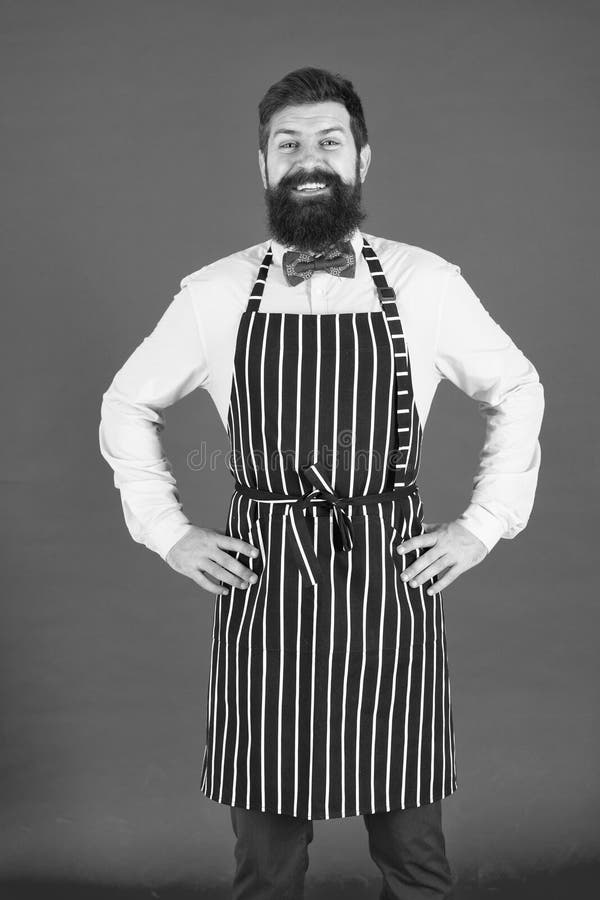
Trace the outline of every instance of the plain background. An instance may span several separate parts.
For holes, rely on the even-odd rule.
[[[444,591],[457,744],[458,792],[443,803],[448,854],[461,879],[487,881],[594,862],[600,857],[598,783],[597,434],[598,218],[598,48],[600,9],[596,2],[357,2],[289,4],[147,0],[88,2],[4,0],[2,58],[5,228],[2,469],[3,542],[1,648],[2,781],[0,875],[159,887],[168,883],[227,886],[233,870],[233,838],[228,809],[199,793],[213,599],[128,536],[111,471],[98,452],[100,398],[120,365],[154,326],[186,273],[266,238],[263,192],[257,161],[257,104],[269,85],[299,66],[317,65],[350,77],[364,104],[373,158],[365,185],[366,231],[427,248],[458,264],[487,309],[537,367],[547,396],[538,494],[528,527],[514,540],[502,540],[487,558]],[[446,382],[438,390],[425,432],[420,482],[428,521],[449,521],[467,505],[484,428],[474,403]],[[228,440],[208,393],[197,391],[167,411],[166,447],[191,521],[222,529],[232,484],[224,462],[214,471],[191,469],[185,461],[200,442],[224,455]],[[353,878],[357,896],[378,878],[361,818],[316,822],[309,877],[321,883]]]

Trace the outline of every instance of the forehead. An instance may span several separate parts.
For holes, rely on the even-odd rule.
[[[272,116],[270,124],[270,138],[274,137],[276,132],[280,130],[293,131],[304,133],[315,133],[326,128],[339,127],[350,133],[350,116],[344,104],[334,101],[326,101],[321,103],[293,105],[287,106],[279,110]]]

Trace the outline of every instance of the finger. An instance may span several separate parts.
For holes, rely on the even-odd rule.
[[[428,565],[438,558],[444,551],[438,539],[434,543],[431,538],[428,546],[422,545],[413,547],[417,554],[410,566],[406,563],[407,568],[403,569],[406,572],[414,574],[420,570],[424,565]],[[411,553],[410,546],[407,552]],[[406,552],[403,555],[406,560]]]
[[[253,545],[247,542],[237,538],[219,533],[217,543],[217,547],[227,550],[241,553],[246,556],[254,557],[258,556],[258,549]]]
[[[449,566],[447,554],[445,554],[432,563],[421,569],[418,574],[412,577],[409,582],[411,587],[418,587],[443,570],[446,570]]]
[[[228,554],[225,551],[217,550],[212,554],[211,559],[236,575],[243,580],[247,581],[251,579],[256,580],[256,574],[252,569],[247,567],[238,560]],[[255,561],[251,560],[251,566]]]
[[[225,586],[217,584],[205,575],[201,570],[197,570],[197,574],[191,574],[190,577],[205,590],[215,594],[228,594],[230,589]]]
[[[399,553],[411,552],[415,548],[419,547],[434,546],[437,540],[437,535],[431,532],[415,536],[406,539],[396,548]]]
[[[214,577],[215,579],[224,581],[228,584],[245,589],[248,585],[248,581],[256,581],[257,577],[255,573],[250,573],[249,578],[240,577],[229,570],[209,559],[203,564],[202,568],[205,573]]]
[[[426,593],[429,595],[433,595],[438,593],[444,589],[454,581],[455,581],[458,576],[461,572],[460,568],[456,565],[450,568],[443,576],[432,585],[426,589]]]
[[[404,570],[401,577],[404,582],[408,581],[412,586],[416,586],[426,579],[425,573],[435,564],[448,555],[440,552],[436,553],[433,547],[428,553],[421,556],[411,564],[408,568]],[[445,565],[450,564],[446,558]]]

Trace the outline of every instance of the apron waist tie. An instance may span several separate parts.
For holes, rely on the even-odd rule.
[[[290,507],[284,514],[292,529],[292,549],[303,580],[314,587],[324,574],[313,547],[304,512],[311,504],[317,503],[327,505],[333,509],[335,526],[339,542],[339,549],[347,551],[353,548],[354,536],[352,520],[347,511],[347,506],[353,503],[360,505],[372,505],[388,500],[404,499],[413,494],[418,494],[418,487],[415,482],[385,492],[347,497],[340,496],[333,488],[321,464],[317,462],[302,467],[302,471],[313,484],[313,488],[302,495],[293,495],[266,491],[246,486],[235,480],[235,489],[240,493],[252,499],[265,502],[282,501]]]

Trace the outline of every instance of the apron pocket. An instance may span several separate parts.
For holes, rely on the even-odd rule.
[[[422,523],[413,522],[412,534],[401,535],[401,528],[393,527],[390,543],[393,560],[393,569],[396,574],[395,586],[404,624],[400,642],[402,646],[413,644],[433,644],[440,629],[439,623],[435,624],[438,617],[436,610],[440,603],[440,594],[431,596],[425,592],[436,581],[437,575],[414,587],[401,579],[401,575],[422,555],[428,551],[430,547],[420,547],[400,555],[398,548],[407,540],[422,533]]]

